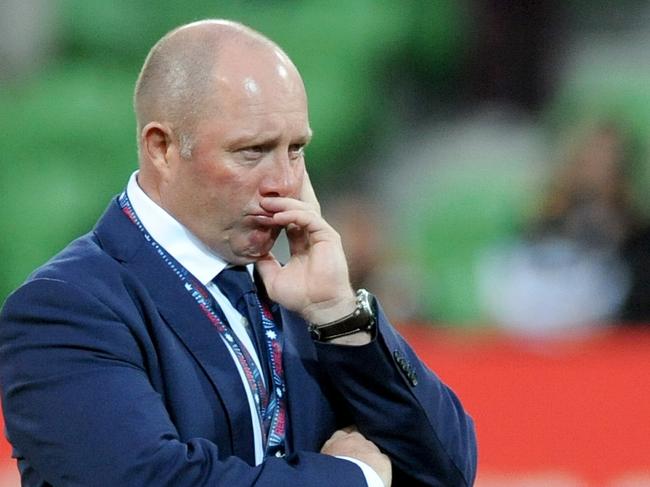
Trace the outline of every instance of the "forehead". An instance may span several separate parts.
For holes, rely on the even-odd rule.
[[[213,95],[214,109],[205,122],[228,124],[230,128],[241,132],[256,133],[264,131],[289,132],[307,137],[310,132],[308,118],[307,99],[303,83],[296,69],[280,50],[269,48],[260,49],[236,48],[221,56],[216,69]]]
[[[265,46],[259,47],[244,45],[228,49],[220,55],[215,67],[215,92],[218,101],[222,108],[233,110],[255,106],[281,109],[283,107],[294,110],[306,109],[307,100],[303,83],[298,71],[284,53],[275,47]]]

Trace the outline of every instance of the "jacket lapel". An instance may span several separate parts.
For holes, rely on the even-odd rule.
[[[307,329],[305,321],[293,313],[281,308],[284,338],[283,361],[286,385],[290,434],[287,439],[287,449],[289,453],[299,450],[319,451],[323,444],[338,426],[334,414],[335,406],[329,402],[334,396],[333,392],[324,390],[328,387],[327,379],[320,370],[315,348]]]
[[[254,446],[250,412],[245,390],[234,362],[229,351],[208,319],[202,312],[192,296],[186,290],[182,282],[145,239],[140,231],[121,210],[119,203],[115,199],[98,224],[94,231],[106,251],[125,265],[145,286],[164,320],[188,349],[211,382],[215,391],[226,411],[229,421],[234,455],[241,457],[250,463],[254,463]]]

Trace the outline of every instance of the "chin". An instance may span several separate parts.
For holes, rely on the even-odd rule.
[[[256,261],[265,256],[270,252],[274,245],[280,230],[279,228],[277,229],[266,229],[263,231],[256,231],[248,235],[244,244],[240,249],[233,248],[233,252],[236,258],[242,262],[239,263],[248,263]]]

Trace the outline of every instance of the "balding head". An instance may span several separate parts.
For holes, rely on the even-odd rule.
[[[138,119],[140,168],[137,177],[138,184],[151,200],[168,213],[211,250],[229,262],[243,264],[257,260],[268,253],[281,229],[261,205],[265,198],[299,198],[305,173],[303,150],[311,137],[306,93],[299,73],[285,53],[268,39],[242,25],[224,21],[202,21],[173,30],[156,44],[147,58],[136,87],[135,106]]]
[[[176,28],[158,41],[148,54],[137,81],[134,96],[134,107],[137,121],[138,145],[143,128],[152,121],[168,124],[178,137],[183,157],[190,157],[193,143],[193,132],[198,122],[209,112],[213,115],[218,109],[219,93],[215,89],[219,75],[220,56],[229,49],[246,48],[279,52],[291,63],[277,45],[259,33],[241,24],[225,20],[203,20]]]

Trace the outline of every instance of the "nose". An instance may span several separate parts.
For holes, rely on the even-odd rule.
[[[286,155],[276,157],[271,165],[266,169],[260,184],[260,194],[265,197],[291,197],[295,196],[299,193],[300,185],[304,168],[304,164],[302,160],[292,160]]]

